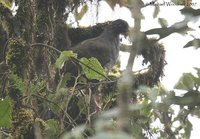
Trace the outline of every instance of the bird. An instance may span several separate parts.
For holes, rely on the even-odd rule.
[[[72,51],[75,53],[77,53],[78,59],[83,58],[81,57],[89,58],[93,57],[97,59],[100,63],[102,67],[108,70],[108,71],[111,70],[114,65],[115,65],[119,55],[119,36],[120,34],[125,35],[129,32],[128,31],[129,26],[127,22],[121,19],[116,19],[118,20],[113,21],[107,26],[105,28],[102,33],[98,36],[94,38],[88,39],[81,42],[75,46],[70,49]],[[67,61],[69,62],[66,62],[63,68],[64,69],[63,72],[65,73],[69,72],[74,77],[76,77],[78,74],[78,69],[80,69],[80,65],[79,65],[75,62],[71,61]]]
[[[99,36],[89,39],[83,41],[78,44],[70,49],[68,50],[72,51],[77,54],[77,58],[79,59],[84,57],[87,58],[91,58],[93,57],[97,59],[103,68],[107,69],[108,71],[112,69],[112,67],[116,64],[119,54],[119,36],[120,34],[125,35],[128,33],[129,27],[128,23],[125,21],[121,19],[116,19],[118,20],[113,21],[107,25],[103,31]],[[62,76],[64,74],[70,73],[71,74],[71,78],[67,81],[66,82],[66,86],[69,87],[74,87],[87,85],[89,81],[90,82],[95,83],[99,81],[97,80],[91,80],[87,79],[85,75],[80,74],[81,68],[80,63],[73,59],[71,59],[64,64],[62,72]],[[92,96],[92,101],[95,113],[97,112],[97,113],[101,111],[101,106],[99,102],[100,96],[98,91],[97,86],[91,86]],[[82,83],[79,79],[77,82],[77,77],[81,77],[79,75],[85,79]],[[83,89],[78,90],[82,93],[80,94],[84,94],[88,92],[87,91]]]

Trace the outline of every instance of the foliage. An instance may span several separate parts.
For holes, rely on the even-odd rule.
[[[55,66],[59,69],[61,69],[63,67],[64,63],[68,61],[69,59],[73,57],[73,58],[77,58],[77,54],[76,54],[71,51],[63,51],[60,55],[58,59],[56,61]]]
[[[12,1],[6,0],[0,0],[0,3],[4,5],[6,7],[10,9],[11,9],[12,3]]]
[[[197,49],[200,47],[200,39],[193,39],[193,40],[188,42],[184,47],[185,48],[193,46],[194,47]]]
[[[9,97],[4,98],[6,99],[0,100],[0,118],[1,116],[0,123],[0,127],[5,127],[10,128],[11,126],[12,121],[11,118],[12,111],[11,100]]]
[[[105,75],[105,72],[103,68],[97,59],[92,57],[93,58],[86,59],[88,58],[81,58],[81,60],[79,61],[81,61],[80,65],[82,66],[83,71],[87,78],[91,80],[93,79],[100,80],[104,79]]]
[[[182,75],[177,83],[174,88],[176,89],[183,90],[185,91],[184,95],[180,97],[179,96],[175,96],[175,94],[171,95],[170,98],[172,103],[177,104],[181,106],[188,106],[189,110],[191,107],[192,109],[196,106],[199,106],[200,104],[198,99],[199,99],[200,94],[199,90],[200,82],[200,76],[199,72],[200,72],[199,68],[195,68],[197,72],[197,77],[194,75],[190,73],[183,73],[183,75]]]
[[[161,28],[154,28],[141,32],[140,27],[141,20],[146,18],[139,14],[142,8],[146,8],[150,5],[158,4],[156,0],[151,3],[144,3],[139,0],[105,0],[113,10],[117,4],[122,7],[126,7],[131,11],[135,24],[135,28],[130,30],[129,36],[132,44],[127,50],[130,54],[129,65],[133,64],[135,56],[141,55],[144,59],[142,65],[148,65],[147,69],[136,72],[133,72],[127,68],[126,72],[120,71],[118,76],[110,76],[114,73],[107,73],[96,58],[84,58],[78,59],[78,55],[69,50],[70,48],[86,39],[97,37],[110,22],[100,23],[91,27],[80,27],[78,23],[90,10],[91,4],[97,3],[97,9],[99,5],[99,1],[93,0],[71,0],[67,1],[57,0],[45,0],[41,1],[33,0],[0,0],[0,42],[0,49],[1,53],[0,62],[0,128],[0,138],[51,138],[62,138],[66,139],[77,138],[83,139],[86,138],[96,139],[107,138],[121,138],[125,139],[136,138],[169,138],[173,139],[178,138],[190,138],[191,132],[193,127],[188,118],[188,115],[200,117],[200,94],[199,90],[200,82],[200,71],[199,67],[195,68],[197,74],[187,73],[183,74],[175,86],[175,90],[167,91],[160,83],[160,78],[164,76],[165,56],[165,46],[160,44],[160,40],[167,37],[173,33],[177,33],[184,35],[192,29],[188,27],[188,22],[193,19],[197,19],[199,15],[199,9],[194,9],[190,6],[193,4],[191,0],[184,1],[180,0],[171,0],[177,5],[184,5],[184,8],[179,12],[186,17],[183,21],[169,26],[167,18],[159,18],[159,13],[162,8],[156,5],[152,17],[160,23]],[[60,79],[58,70],[62,71],[64,65],[69,63],[72,61],[81,67],[76,77],[72,77],[72,74],[68,73],[63,74]],[[185,48],[193,46],[199,49],[199,38],[195,38],[190,41],[184,46]],[[79,28],[73,28],[65,22],[73,15]],[[159,39],[152,38],[150,40],[146,35],[159,34]],[[73,86],[67,86],[66,82],[72,79],[75,79]],[[15,14],[12,12],[11,8],[14,3],[18,7]],[[183,95],[179,95],[177,90],[184,90]],[[174,106],[178,107],[178,113],[174,110]],[[110,71],[112,72],[119,71],[119,69]]]
[[[186,90],[192,90],[194,88],[195,84],[195,79],[194,81],[195,77],[190,73],[184,73],[181,78],[180,78],[178,82],[175,86],[175,89]]]
[[[53,119],[50,119],[46,121],[46,123],[49,127],[48,132],[46,133],[51,134],[47,136],[51,137],[49,136],[52,135],[50,136],[56,137],[54,136],[58,135],[60,128],[59,130],[59,125],[58,121],[57,121]]]

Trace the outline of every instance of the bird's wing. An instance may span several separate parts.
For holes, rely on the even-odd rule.
[[[78,54],[79,59],[80,58],[84,57],[88,58],[93,57],[97,58],[102,65],[103,66],[105,66],[110,60],[110,54],[111,48],[109,47],[110,43],[105,40],[100,38],[94,38],[83,42],[76,46],[72,48],[72,52],[73,51]]]

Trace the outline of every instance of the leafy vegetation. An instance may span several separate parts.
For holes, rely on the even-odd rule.
[[[70,139],[74,138],[79,139],[89,138],[94,139],[104,139],[109,138],[129,139],[134,138],[139,139],[150,138],[171,139],[182,138],[189,139],[193,127],[188,118],[189,115],[200,117],[200,94],[199,90],[200,82],[200,67],[195,67],[196,75],[191,73],[185,73],[182,75],[172,91],[167,91],[160,83],[160,79],[164,76],[165,56],[165,47],[159,41],[174,33],[182,34],[192,29],[188,27],[188,22],[193,19],[198,19],[199,13],[199,9],[193,9],[191,6],[195,4],[190,0],[185,1],[179,0],[171,0],[177,5],[182,5],[183,9],[180,12],[185,16],[184,20],[173,25],[169,26],[166,19],[157,17],[160,11],[157,1],[152,1],[149,3],[144,3],[140,0],[105,0],[113,10],[116,5],[127,7],[131,11],[135,25],[134,29],[130,29],[129,37],[132,43],[129,47],[124,45],[120,46],[121,50],[128,51],[130,54],[126,71],[119,71],[119,64],[108,73],[95,58],[83,58],[79,59],[77,54],[69,50],[73,46],[87,39],[98,36],[110,22],[100,23],[91,27],[84,28],[79,26],[75,29],[65,22],[73,15],[77,24],[90,9],[90,3],[100,3],[96,0],[69,0],[65,1],[61,0],[0,0],[0,138],[30,139],[57,138]],[[147,7],[154,4],[156,10],[151,14],[160,24],[162,28],[154,28],[141,32],[142,9]],[[76,78],[69,72],[60,75],[60,71],[64,70],[66,64],[71,63],[79,64],[79,69]],[[132,72],[135,56],[141,55],[144,59],[141,64],[149,66],[144,70]],[[182,47],[192,47],[199,48],[199,38],[195,38]],[[148,38],[147,35],[158,34],[159,38]],[[184,94],[181,96],[177,94],[177,90],[183,90]],[[74,78],[72,87],[67,83]],[[179,106],[177,113],[172,107]],[[17,11],[11,10],[14,5]],[[159,123],[159,126],[154,124]]]
[[[1,113],[0,118],[1,116],[0,124],[3,128],[4,127],[10,128],[12,123],[11,117],[12,111],[11,101],[10,98],[6,97],[6,98],[0,101],[0,109]]]

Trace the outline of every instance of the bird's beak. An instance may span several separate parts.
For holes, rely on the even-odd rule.
[[[130,30],[129,29],[125,32],[121,34],[126,38],[129,36],[129,32]]]

